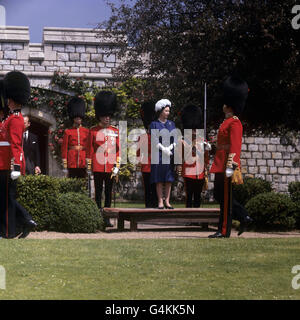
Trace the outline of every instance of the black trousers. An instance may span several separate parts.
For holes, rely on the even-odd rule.
[[[232,224],[232,219],[242,222],[248,214],[244,207],[234,199],[234,195],[232,191],[232,187],[231,178],[227,178],[224,173],[215,173],[214,188],[214,197],[216,201],[220,204],[220,215],[218,227],[218,232],[222,233],[226,237],[230,237]]]
[[[86,169],[84,168],[68,168],[68,177],[71,178],[85,178],[86,176]]]
[[[201,204],[201,194],[205,179],[200,179],[184,178],[185,183],[186,201],[186,207],[189,208],[199,208]]]
[[[27,224],[29,220],[32,220],[32,217],[26,209],[16,200],[15,201],[16,214],[17,222],[17,226],[23,226]]]
[[[99,209],[103,208],[102,207],[102,202],[103,182],[105,185],[105,196],[104,207],[111,207],[112,195],[112,190],[114,179],[111,179],[111,173],[99,172],[94,172],[94,176],[95,194],[95,200]]]
[[[158,199],[156,189],[156,185],[155,183],[151,184],[150,181],[150,177],[151,173],[145,172],[143,172],[142,175],[143,178],[144,194],[145,207],[148,208],[156,208],[158,204]]]
[[[16,192],[17,180],[12,180],[10,177],[10,170],[1,170],[0,173],[0,233],[1,237],[6,238],[13,238],[17,236],[21,232],[28,221],[32,219],[31,215],[27,211],[26,209],[17,202],[16,197]]]
[[[14,182],[10,178],[10,170],[1,170],[0,173],[0,233],[1,237],[8,238],[14,238],[16,231],[16,219],[15,212],[14,193],[15,189],[12,183]]]

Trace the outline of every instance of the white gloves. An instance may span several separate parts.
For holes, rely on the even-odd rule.
[[[205,141],[204,144],[204,149],[207,151],[211,151],[212,149],[211,144],[210,143]]]
[[[176,143],[172,143],[168,148],[169,150],[173,150],[173,149],[176,145]]]
[[[11,179],[14,180],[15,180],[21,176],[21,175],[20,171],[12,171],[11,174]]]
[[[226,169],[225,173],[227,178],[231,177],[233,175],[234,171],[232,168],[226,168]]]
[[[160,143],[159,142],[157,146],[161,151],[162,149],[162,152],[169,156],[173,155],[172,154],[172,151],[170,150],[174,150],[173,149],[176,144],[174,143],[169,146],[170,147],[165,147]]]
[[[115,167],[112,169],[112,177],[118,176],[117,175],[119,171],[119,168]]]

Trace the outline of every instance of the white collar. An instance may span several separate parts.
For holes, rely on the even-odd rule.
[[[166,124],[168,120],[169,119],[164,120],[166,121],[164,122],[159,119],[157,120],[163,124]]]

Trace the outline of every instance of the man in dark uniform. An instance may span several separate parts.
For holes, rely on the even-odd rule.
[[[139,167],[142,173],[144,190],[144,199],[146,208],[156,208],[158,200],[157,195],[156,188],[156,184],[150,184],[151,166],[151,137],[149,129],[151,123],[155,118],[155,104],[153,101],[149,101],[143,103],[140,110],[141,117],[146,131],[146,133],[140,136],[139,145],[140,145],[140,149],[138,149],[137,156],[140,160],[138,167]],[[144,154],[141,149],[142,144],[146,144],[148,146],[148,150],[147,154]]]
[[[230,237],[231,231],[232,219],[240,220],[240,229],[238,235],[243,234],[245,227],[253,221],[248,215],[246,211],[234,198],[232,194],[232,183],[237,184],[243,183],[240,167],[240,157],[242,142],[242,124],[237,116],[242,113],[248,96],[248,86],[246,82],[235,76],[226,79],[224,83],[224,102],[223,111],[225,115],[225,119],[218,129],[216,152],[210,172],[215,174],[214,187],[214,197],[220,204],[220,216],[218,230],[215,234],[209,236],[209,238],[219,238]]]
[[[101,203],[103,187],[103,183],[105,183],[105,198],[104,207],[110,207],[112,199],[112,189],[115,177],[117,177],[120,165],[119,148],[119,130],[110,124],[110,120],[116,109],[117,105],[117,97],[112,91],[101,91],[96,95],[94,105],[96,118],[100,123],[90,129],[88,154],[87,158],[88,170],[92,162],[92,169],[94,177],[95,191],[95,200],[100,210],[102,207]],[[110,223],[109,219],[105,219],[105,227],[113,227]]]
[[[0,215],[0,228],[1,236],[7,238],[12,238],[16,237],[18,228],[23,231],[19,238],[25,238],[36,224],[28,213],[16,200],[16,182],[19,176],[25,173],[25,161],[23,151],[23,143],[24,121],[21,111],[22,106],[27,103],[30,96],[30,84],[28,79],[25,74],[17,71],[11,71],[4,77],[3,84],[4,90],[2,90],[1,98],[2,104],[7,98],[7,103],[9,110],[9,116],[1,123],[1,131],[0,158],[1,172],[0,177],[1,181],[0,186],[1,202],[0,206],[1,210]]]
[[[69,116],[73,123],[72,128],[66,129],[64,133],[62,147],[61,147],[63,163],[63,168],[68,170],[68,176],[71,178],[86,178],[86,155],[88,147],[89,129],[82,126],[82,120],[85,115],[85,110],[86,108],[84,100],[78,97],[73,97],[68,103],[68,112]]]
[[[30,174],[32,175],[41,173],[40,164],[40,154],[39,147],[38,138],[36,135],[29,131],[29,128],[31,124],[28,116],[24,116],[24,120],[25,130],[23,136],[23,147],[25,158],[26,167],[25,172],[26,174]]]

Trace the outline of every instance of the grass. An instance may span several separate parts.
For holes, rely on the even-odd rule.
[[[161,299],[174,300],[179,299],[188,300],[211,299],[300,299],[300,290],[292,289],[291,282],[294,276],[291,272],[293,266],[299,264],[299,255],[300,239],[236,239],[200,239],[126,240],[40,240],[33,239],[17,240],[0,240],[0,264],[6,269],[6,290],[0,290],[0,299],[67,299],[99,299],[103,300],[128,299]]]

